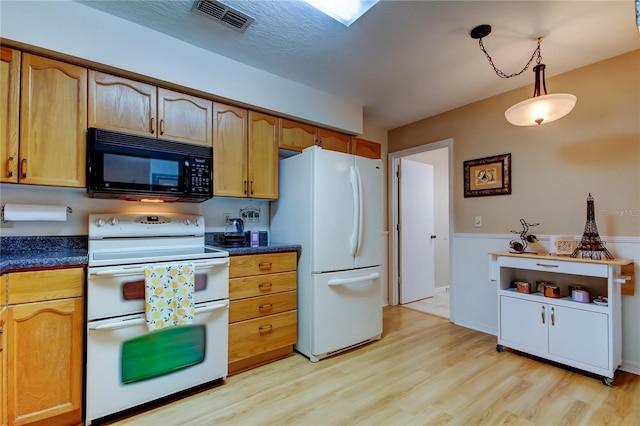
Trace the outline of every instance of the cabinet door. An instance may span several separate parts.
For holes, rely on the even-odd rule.
[[[37,421],[44,421],[48,424],[80,424],[82,415],[82,395],[83,311],[81,298],[50,301],[9,306],[7,324],[8,342],[6,347],[8,364],[7,379],[7,408],[9,424],[21,425]]]
[[[260,113],[253,111],[249,111],[249,152],[248,156],[249,188],[248,196],[253,198],[268,199],[278,199],[278,143],[279,139],[278,134],[278,118],[270,115]]]
[[[17,168],[18,160],[19,128],[19,100],[20,78],[20,51],[15,50],[4,47],[0,47],[0,182],[6,182],[17,183],[18,179],[18,172]]]
[[[500,343],[516,349],[526,351],[533,354],[543,356],[547,354],[548,338],[547,316],[548,306],[544,304],[505,296],[500,296],[500,314],[499,333]]]
[[[212,118],[213,102],[208,100],[161,88],[158,88],[158,97],[159,137],[195,144],[203,145],[208,147],[212,146]]]
[[[381,145],[378,143],[368,141],[361,139],[355,138],[351,138],[351,153],[360,156],[373,159],[381,159]]]
[[[73,187],[85,187],[85,182],[87,111],[87,69],[62,62],[23,53],[21,74],[22,88],[21,92],[20,137],[20,163],[19,181],[26,184],[49,185]]]
[[[549,353],[570,360],[605,369],[609,367],[609,351],[608,318],[607,314],[551,305],[549,315]]]
[[[147,136],[156,136],[156,110],[157,90],[156,86],[103,73],[97,71],[89,70],[89,127],[93,127]]]
[[[285,119],[280,119],[280,135],[279,148],[301,152],[305,148],[315,145],[317,128],[314,126],[308,125]]]
[[[325,149],[347,153],[350,152],[350,145],[351,137],[345,134],[324,129],[318,129],[318,145]]]
[[[213,125],[213,164],[213,184],[215,196],[246,197],[248,188],[247,171],[247,126],[248,112],[244,109],[214,102]]]

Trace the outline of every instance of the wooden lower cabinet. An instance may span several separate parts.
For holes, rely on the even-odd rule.
[[[297,340],[297,254],[293,252],[236,256],[230,258],[230,287],[229,296],[230,300],[229,319],[229,375],[287,356],[290,355]]]
[[[3,354],[6,359],[6,369],[3,373],[6,389],[2,403],[7,425],[73,425],[82,423],[82,388],[84,321],[82,292],[84,279],[84,267],[77,268],[31,271],[6,274],[8,307],[6,311],[5,342]]]

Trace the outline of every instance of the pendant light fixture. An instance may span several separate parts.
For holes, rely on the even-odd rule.
[[[519,72],[507,75],[496,67],[482,42],[482,38],[490,34],[492,26],[484,24],[471,29],[470,36],[474,39],[478,39],[480,48],[499,77],[507,79],[521,74],[528,69],[535,57],[537,63],[533,68],[535,75],[535,83],[533,97],[516,104],[506,110],[505,117],[510,123],[519,126],[533,126],[554,121],[567,115],[574,108],[577,98],[572,94],[547,94],[545,79],[545,64],[541,63],[541,54],[540,47],[542,38],[538,38],[537,46],[525,67]]]

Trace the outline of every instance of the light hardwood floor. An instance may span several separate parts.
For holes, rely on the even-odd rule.
[[[640,425],[640,376],[618,371],[613,387],[607,387],[596,377],[590,377],[507,351],[498,354],[494,336],[453,325],[449,321],[402,307],[386,307],[384,313],[384,332],[382,340],[314,364],[299,354],[228,378],[222,385],[113,423],[119,425],[370,425],[419,425],[442,424],[456,425],[497,424],[541,425],[571,424],[588,425]]]

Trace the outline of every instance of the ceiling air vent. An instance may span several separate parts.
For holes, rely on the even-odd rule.
[[[216,0],[196,0],[193,5],[191,10],[195,13],[206,17],[210,19],[233,29],[239,32],[243,33],[255,19]]]

